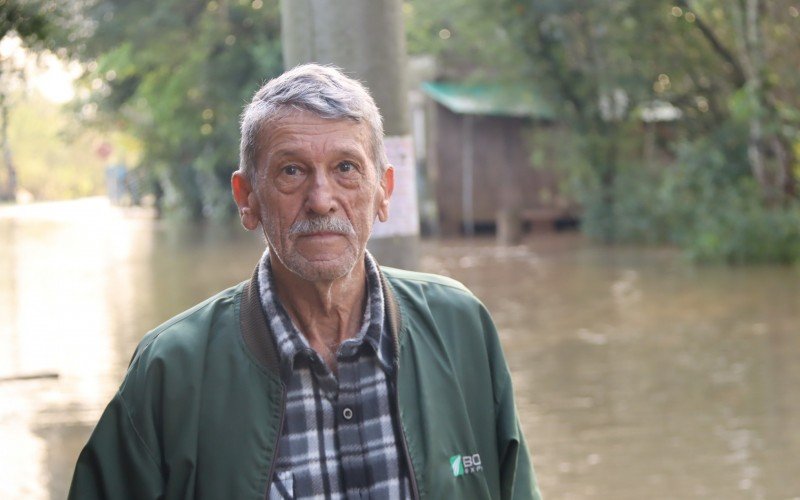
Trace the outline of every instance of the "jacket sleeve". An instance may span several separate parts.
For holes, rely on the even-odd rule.
[[[122,396],[118,392],[102,415],[87,444],[81,452],[76,465],[68,498],[69,500],[100,499],[137,499],[145,500],[163,498],[163,485],[162,474],[156,458],[147,447],[134,427]]]
[[[486,334],[487,348],[491,360],[495,398],[495,416],[499,465],[501,496],[502,500],[542,500],[524,436],[520,424],[514,398],[514,392],[509,369],[503,354],[496,328],[485,306],[481,311],[483,327]]]
[[[528,449],[519,422],[513,398],[513,391],[509,380],[499,402],[497,416],[498,438],[500,465],[501,498],[512,500],[541,500],[541,494],[538,488]]]

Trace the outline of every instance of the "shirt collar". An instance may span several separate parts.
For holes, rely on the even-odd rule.
[[[367,303],[359,332],[355,337],[347,340],[340,345],[339,352],[343,354],[356,353],[362,344],[370,345],[385,372],[390,373],[393,369],[393,344],[385,324],[385,304],[379,269],[377,264],[369,252],[365,252],[365,265],[367,285]],[[258,278],[261,303],[276,343],[281,361],[282,372],[292,372],[296,355],[304,355],[313,358],[318,356],[293,322],[281,303],[274,288],[274,280],[268,250],[266,250],[259,261]]]

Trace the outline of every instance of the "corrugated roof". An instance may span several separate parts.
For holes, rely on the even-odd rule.
[[[422,87],[423,91],[434,100],[454,113],[463,114],[522,117],[550,120],[556,117],[554,108],[537,89],[532,86],[524,84],[468,84],[433,82],[423,82]]]

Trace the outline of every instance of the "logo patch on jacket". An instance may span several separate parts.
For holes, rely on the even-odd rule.
[[[449,460],[452,472],[454,477],[458,477],[464,475],[482,471],[482,467],[480,455],[476,453],[472,455],[457,455],[451,456]]]

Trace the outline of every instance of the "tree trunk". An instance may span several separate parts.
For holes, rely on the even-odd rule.
[[[12,154],[8,136],[9,111],[5,95],[0,94],[0,119],[2,122],[0,125],[0,141],[2,144],[2,150],[3,160],[6,171],[6,186],[0,186],[0,201],[14,201],[16,197],[17,183],[17,172],[13,162]]]
[[[771,137],[768,145],[776,163],[776,174],[775,187],[781,200],[784,202],[795,198],[797,194],[797,179],[794,170],[795,158],[791,145],[783,135],[775,134]]]
[[[751,105],[749,123],[748,158],[754,175],[761,186],[763,194],[768,203],[774,202],[775,195],[773,187],[773,181],[767,170],[763,148],[765,142],[762,119],[764,110],[763,85],[762,79],[763,63],[759,25],[759,0],[746,0],[745,7],[744,23],[745,37],[745,54],[747,82],[747,94]]]
[[[743,16],[739,14],[739,28],[743,35],[739,39],[739,49],[742,55],[742,64],[746,78],[745,89],[750,109],[748,143],[748,158],[753,175],[760,187],[763,199],[769,205],[778,205],[795,196],[796,186],[796,178],[793,169],[793,156],[791,148],[787,146],[781,134],[779,125],[781,121],[775,104],[771,99],[763,80],[765,61],[760,15],[763,7],[760,0],[743,0]],[[738,9],[733,9],[735,13],[742,14]]]
[[[386,148],[390,163],[394,165],[395,187],[389,222],[375,225],[369,245],[372,252],[382,264],[411,269],[418,268],[419,254],[419,215],[417,201],[414,155],[410,136],[407,89],[405,34],[403,26],[402,2],[398,0],[281,0],[283,54],[285,66],[289,68],[302,63],[313,62],[338,65],[345,73],[362,81],[368,88],[383,116]]]

